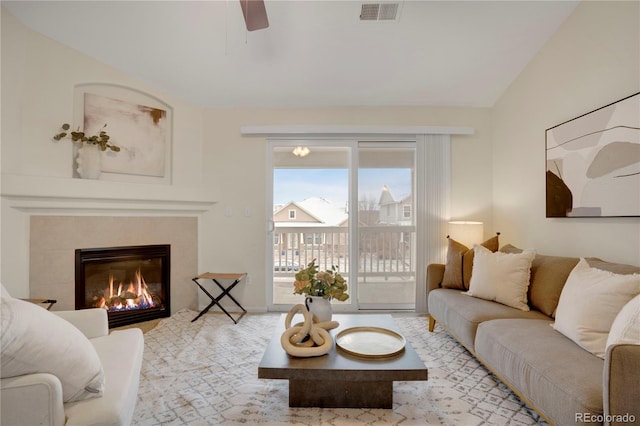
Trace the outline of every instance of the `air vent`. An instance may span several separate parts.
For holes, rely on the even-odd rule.
[[[360,21],[387,21],[396,20],[397,18],[399,3],[364,3],[361,8]]]

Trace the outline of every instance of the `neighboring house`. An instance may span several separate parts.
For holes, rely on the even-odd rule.
[[[307,263],[314,258],[331,263],[337,263],[336,258],[345,259],[348,254],[348,235],[345,229],[348,225],[348,213],[346,207],[338,206],[321,197],[313,197],[297,202],[291,202],[275,207],[273,217],[275,225],[274,240],[274,258],[277,271],[289,271]],[[410,258],[412,251],[411,243],[414,229],[398,228],[413,225],[412,208],[412,196],[408,195],[396,201],[385,184],[377,205],[359,211],[360,232],[359,253],[366,259],[377,262],[390,259],[403,260]]]
[[[378,226],[384,226],[395,227],[391,232],[384,232],[380,230],[375,234],[370,235],[369,240],[364,247],[371,247],[368,250],[376,254],[378,258],[411,261],[412,253],[412,236],[415,230],[403,228],[399,229],[396,227],[402,227],[414,225],[413,216],[413,196],[410,194],[405,196],[398,200],[395,200],[386,184],[383,188],[378,202],[379,206],[379,215]]]
[[[380,207],[379,224],[390,225],[413,225],[413,196],[410,194],[396,201],[387,186],[385,185],[382,190],[378,204]]]
[[[282,206],[278,206],[274,212],[273,219],[277,227],[278,226],[323,227],[343,227],[347,225],[348,215],[346,207],[340,207],[321,197],[311,197],[302,201],[294,202],[290,202]]]
[[[348,236],[346,228],[348,224],[348,215],[346,207],[338,206],[321,197],[311,197],[301,201],[288,203],[274,210],[273,218],[275,226],[274,239],[274,258],[277,264],[284,262],[297,262],[302,255],[304,264],[314,258],[326,258],[344,257],[348,249]]]

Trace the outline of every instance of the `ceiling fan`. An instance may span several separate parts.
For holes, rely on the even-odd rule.
[[[242,10],[246,25],[247,30],[250,31],[258,30],[268,28],[269,24],[265,6],[264,0],[239,0],[241,5]]]

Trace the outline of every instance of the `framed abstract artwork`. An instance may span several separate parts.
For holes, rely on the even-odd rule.
[[[548,129],[545,134],[546,146],[546,217],[640,217],[640,92]]]
[[[112,142],[121,148],[120,152],[105,151],[101,153],[101,179],[120,181],[146,183],[171,183],[172,117],[172,109],[166,104],[151,95],[126,87],[108,84],[86,84],[77,86],[75,92],[76,120],[87,134],[95,134],[106,124],[105,130],[109,133]]]

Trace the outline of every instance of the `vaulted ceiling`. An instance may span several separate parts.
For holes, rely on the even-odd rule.
[[[2,1],[2,5],[28,27],[179,98],[197,105],[215,107],[400,106],[491,106],[577,6],[578,1],[399,1],[396,20],[360,21],[362,1],[342,0],[265,1],[270,27],[247,33],[238,0],[204,1],[26,1]]]

